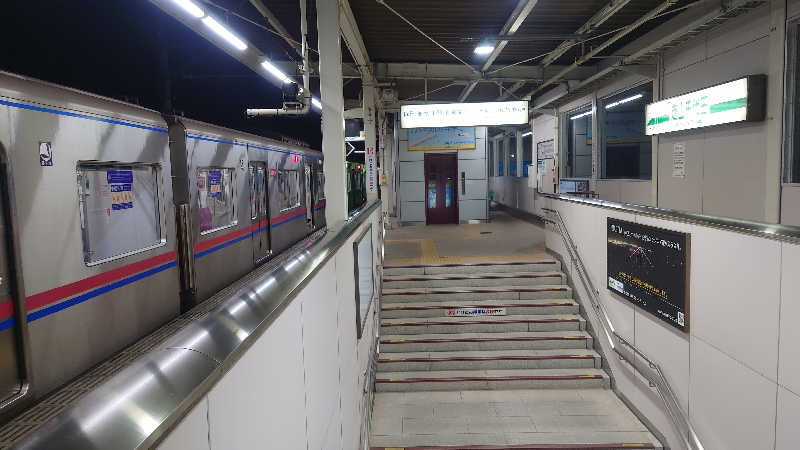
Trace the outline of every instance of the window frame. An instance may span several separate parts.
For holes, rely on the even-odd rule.
[[[559,123],[566,123],[566,126],[559,127],[558,152],[558,166],[559,180],[591,180],[593,175],[591,172],[586,176],[575,176],[571,173],[568,174],[566,157],[568,159],[570,141],[569,136],[570,132],[571,116],[587,112],[591,112],[587,116],[591,118],[592,122],[589,126],[590,129],[595,122],[597,114],[593,100],[559,114]]]
[[[602,180],[633,181],[652,181],[653,178],[652,167],[651,167],[649,178],[613,177],[607,177],[607,163],[606,159],[607,149],[606,110],[606,104],[612,99],[623,95],[627,92],[636,90],[648,84],[650,85],[651,95],[652,102],[654,95],[654,82],[651,80],[645,80],[605,96],[597,99],[597,108],[595,111],[594,116],[597,121],[597,135],[592,138],[598,142],[597,151],[597,179]],[[653,149],[653,137],[645,134],[645,138],[650,139],[650,144],[651,166],[652,166]]]
[[[199,177],[200,172],[205,170],[207,172],[213,170],[230,170],[232,174],[231,179],[231,191],[232,209],[231,214],[233,218],[232,222],[226,225],[214,228],[208,230],[200,231],[200,236],[206,236],[222,230],[237,226],[239,222],[238,213],[238,196],[236,179],[237,175],[237,171],[235,167],[215,166],[202,166],[197,168],[196,176]],[[197,201],[196,205],[199,215],[199,201],[200,199],[198,190],[196,202]],[[198,230],[199,228],[199,218],[198,220]],[[197,181],[195,178],[195,184]]]
[[[783,127],[783,152],[781,176],[782,185],[800,186],[800,104],[800,80],[796,80],[800,73],[800,19],[796,19],[787,23],[786,33],[783,104],[784,108]]]
[[[509,144],[508,159],[508,176],[515,177],[515,178],[519,177],[519,164],[517,156],[517,135],[511,135],[508,140]],[[513,174],[512,172],[512,168],[513,166]],[[514,163],[512,166],[512,161]]]
[[[278,201],[279,205],[278,212],[283,213],[297,208],[303,206],[303,196],[301,192],[301,179],[304,179],[300,175],[301,171],[298,169],[277,169],[278,186],[279,196]],[[283,201],[283,191],[282,186],[283,184],[282,175],[289,172],[297,174],[297,181],[296,194],[297,202],[292,206],[284,207],[282,203]]]
[[[92,267],[119,260],[165,246],[167,242],[167,208],[165,194],[165,183],[163,177],[163,168],[160,162],[153,163],[133,162],[129,163],[89,160],[78,160],[76,164],[76,190],[82,238],[82,259],[86,267]],[[85,221],[84,202],[81,197],[82,187],[80,180],[82,167],[91,167],[96,169],[145,167],[154,168],[157,193],[155,199],[158,204],[156,209],[159,215],[160,229],[159,241],[151,245],[94,261],[87,261],[85,255],[87,243],[84,233],[85,227]]]

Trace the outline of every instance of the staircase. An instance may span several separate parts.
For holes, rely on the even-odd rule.
[[[609,388],[609,377],[601,368],[601,357],[593,348],[593,339],[586,331],[586,323],[560,269],[560,262],[553,260],[426,265],[385,266],[380,347],[376,385],[377,392],[488,390],[556,388],[563,389]],[[477,308],[496,312],[501,315],[474,314]]]

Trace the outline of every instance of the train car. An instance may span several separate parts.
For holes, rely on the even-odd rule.
[[[0,71],[0,224],[3,240],[0,244],[0,421],[8,417],[16,407],[49,392],[242,277],[264,261],[325,226],[322,153],[185,118],[165,117],[153,110]]]
[[[2,309],[0,388],[5,400],[20,398],[30,386],[33,395],[49,391],[179,314],[179,275],[176,263],[174,210],[172,206],[171,165],[166,124],[158,112],[7,73],[0,73],[0,143],[4,249],[0,252]]]

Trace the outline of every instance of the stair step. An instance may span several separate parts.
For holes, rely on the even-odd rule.
[[[535,389],[549,388],[570,389],[609,388],[609,379],[606,373],[599,369],[587,368],[583,369],[527,369],[505,370],[474,370],[413,372],[383,372],[376,375],[376,390],[380,392],[401,391],[445,391],[478,390]]]
[[[527,286],[547,284],[565,284],[565,278],[562,272],[515,272],[513,273],[454,274],[384,276],[383,283],[385,288],[414,288],[437,287],[473,287],[496,286]]]
[[[491,262],[457,263],[452,263],[417,265],[388,265],[384,267],[384,275],[410,275],[437,274],[492,273],[515,272],[559,271],[561,267],[560,261],[549,259],[540,260]]]
[[[381,319],[381,334],[419,334],[483,332],[498,333],[528,331],[542,331],[585,330],[585,321],[581,316],[570,314],[561,315],[517,315],[495,316],[449,317],[427,318]]]
[[[576,439],[575,432],[564,433],[550,432],[546,433],[548,442],[551,438],[554,442],[565,441],[571,443],[546,443],[487,445],[425,445],[419,446],[407,444],[398,444],[390,439],[399,439],[394,436],[376,436],[371,439],[381,445],[372,445],[369,450],[396,450],[400,449],[409,450],[658,450],[664,448],[651,442],[640,442],[619,440],[613,440],[613,436],[617,434],[638,434],[642,432],[624,432],[602,431],[600,432],[581,432],[581,438],[584,442],[574,443]],[[435,438],[439,441],[459,442],[464,440],[464,434],[458,434],[436,433]],[[599,434],[591,443],[585,442],[587,434]],[[431,435],[411,435],[415,437],[420,436],[426,439],[431,439]],[[475,439],[480,434],[472,434],[469,439]],[[399,440],[407,441],[410,437],[404,436]],[[393,442],[392,444],[384,443],[383,441]]]
[[[382,303],[436,301],[519,300],[566,298],[572,298],[572,291],[569,286],[556,285],[522,286],[502,286],[467,288],[449,288],[445,287],[435,288],[384,288],[382,292]]]
[[[555,332],[528,332],[437,334],[393,335],[382,335],[380,339],[380,354],[387,354],[397,352],[437,351],[486,350],[543,349],[591,349],[593,345],[593,339],[586,331],[559,331]]]
[[[400,303],[391,303],[383,306],[381,310],[381,318],[390,318],[431,317],[444,317],[448,315],[448,310],[453,310],[467,308],[504,308],[507,314],[514,315],[537,314],[577,314],[580,306],[571,299],[545,299],[543,300],[492,300],[461,302],[450,301],[446,302]]]
[[[472,370],[583,368],[600,368],[600,356],[592,350],[547,349],[549,350],[509,350],[479,351],[431,352],[390,353],[380,356],[378,362],[378,372],[429,371]]]

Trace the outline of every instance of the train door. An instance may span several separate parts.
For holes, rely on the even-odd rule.
[[[310,164],[306,162],[304,165],[305,191],[306,219],[307,226],[310,228],[313,228],[313,217],[314,209],[313,198],[312,169]]]
[[[13,234],[9,225],[10,214],[8,209],[4,177],[0,176],[0,190],[0,213],[0,235],[3,239],[0,243],[0,401],[5,400],[18,394],[22,387],[20,348],[19,341],[18,324],[16,316],[16,298],[14,260],[12,250]],[[0,170],[5,170],[4,166],[0,164]]]
[[[252,234],[253,250],[253,256],[255,263],[270,255],[269,217],[267,195],[268,197],[266,166],[265,162],[252,161],[249,166],[250,198],[250,206],[251,222],[253,226]]]

